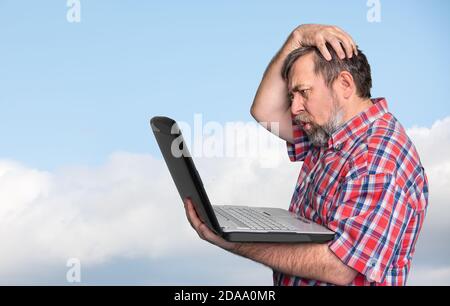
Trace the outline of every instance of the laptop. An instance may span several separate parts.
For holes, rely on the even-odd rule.
[[[182,200],[189,196],[192,200],[198,216],[211,230],[228,241],[237,242],[264,242],[285,243],[314,242],[321,243],[333,239],[334,233],[325,227],[298,216],[294,213],[278,208],[255,207],[236,205],[211,205],[199,174],[196,168],[176,121],[167,117],[157,116],[150,120],[151,127],[168,168],[177,189]]]

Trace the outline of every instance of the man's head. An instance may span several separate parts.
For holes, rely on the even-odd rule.
[[[295,117],[297,123],[301,125],[313,144],[317,146],[326,146],[329,136],[348,120],[358,113],[363,103],[372,97],[370,91],[372,84],[370,66],[365,55],[358,49],[358,56],[354,55],[350,58],[340,59],[331,46],[327,44],[327,48],[332,56],[332,61],[327,61],[316,47],[303,47],[295,50],[289,54],[284,63],[282,70],[282,76],[287,82],[292,113]]]

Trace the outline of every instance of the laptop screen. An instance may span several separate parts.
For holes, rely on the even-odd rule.
[[[180,130],[176,122],[171,118],[157,116],[150,119],[150,124],[162,154],[168,167],[173,180],[182,199],[190,197],[194,203],[196,211],[202,221],[212,230],[218,234],[222,232],[204,188],[199,174],[196,169]]]

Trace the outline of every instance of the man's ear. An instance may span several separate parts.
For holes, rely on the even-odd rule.
[[[353,77],[348,71],[341,71],[338,77],[336,84],[344,99],[349,99],[355,92],[356,88]]]

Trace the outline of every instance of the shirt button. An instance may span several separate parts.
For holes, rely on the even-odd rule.
[[[336,144],[334,147],[335,151],[340,151],[342,148],[342,144]]]

